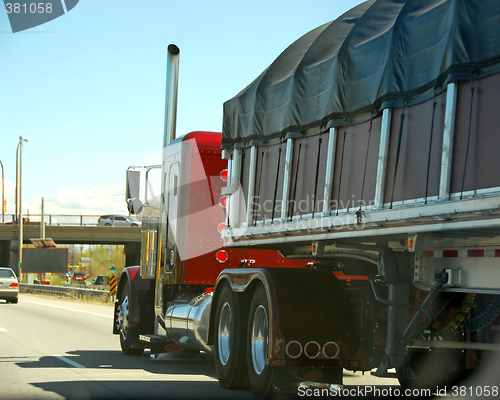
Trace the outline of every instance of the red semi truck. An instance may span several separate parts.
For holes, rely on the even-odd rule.
[[[500,84],[500,4],[496,1],[409,1],[379,0],[364,2],[337,19],[314,30],[295,42],[249,86],[224,105],[223,135],[199,131],[175,140],[175,109],[178,48],[170,45],[165,138],[158,217],[144,217],[141,267],[128,267],[119,284],[114,326],[125,354],[139,354],[148,346],[153,354],[187,348],[213,353],[219,382],[225,388],[249,388],[261,398],[274,391],[297,392],[306,388],[333,390],[341,388],[343,370],[370,371],[378,377],[398,377],[403,389],[420,387],[436,389],[461,383],[500,351],[500,202],[499,115],[496,109]],[[128,188],[129,211],[139,213],[151,201],[139,202],[137,171],[131,171]],[[490,376],[487,369],[478,383],[498,393],[498,374]]]

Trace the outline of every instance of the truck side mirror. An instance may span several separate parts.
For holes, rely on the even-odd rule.
[[[126,179],[126,199],[128,211],[132,214],[138,214],[142,211],[143,207],[143,203],[139,200],[140,194],[140,171],[128,169]]]
[[[128,169],[127,171],[126,182],[126,200],[140,197],[140,171],[132,170]]]
[[[136,198],[132,198],[134,199],[129,198],[128,200],[127,198],[127,208],[130,214],[138,214],[143,211],[143,206],[142,202],[138,199]]]

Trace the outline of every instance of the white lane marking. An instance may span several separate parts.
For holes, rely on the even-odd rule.
[[[68,310],[78,312],[94,315],[103,317],[112,318],[113,318],[113,316],[101,314],[75,309],[64,307],[54,305],[46,304],[36,302],[26,301],[28,300],[23,300],[23,303],[28,303],[35,304],[43,306],[51,307],[56,308]]]
[[[0,327],[0,331],[4,332],[8,331],[5,329]]]
[[[86,368],[86,367],[67,358],[59,355],[55,355],[53,356],[64,362],[76,368]]]

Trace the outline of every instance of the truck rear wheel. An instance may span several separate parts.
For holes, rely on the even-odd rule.
[[[238,295],[234,292],[226,282],[220,293],[219,300],[217,304],[215,326],[216,331],[215,340],[215,364],[219,382],[222,387],[230,389],[245,388],[248,384],[246,368],[245,351],[245,320],[241,317],[247,314],[241,312],[243,309],[239,303]]]
[[[121,294],[120,298],[120,302],[117,321],[118,321],[120,334],[120,343],[122,351],[125,355],[142,355],[145,350],[142,348],[136,348],[132,347],[134,341],[138,340],[138,335],[134,333],[134,329],[130,325],[130,304],[129,286],[130,285],[126,284]]]
[[[256,289],[254,293],[250,308],[247,332],[248,341],[247,350],[247,360],[249,380],[252,391],[260,398],[266,397],[270,393],[273,376],[273,371],[272,366],[266,364],[268,358],[269,338],[270,329],[268,299],[264,287],[260,284]]]

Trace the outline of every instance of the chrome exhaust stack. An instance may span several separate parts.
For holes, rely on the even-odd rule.
[[[165,107],[164,143],[163,144],[164,149],[171,142],[175,140],[176,134],[177,101],[178,89],[178,85],[180,49],[175,44],[170,44],[167,49],[167,61],[166,84]]]
[[[201,294],[184,294],[170,303],[165,315],[165,325],[167,333],[167,337],[174,342],[186,348],[203,351],[212,352],[212,348],[207,343],[208,339],[209,327],[210,308],[212,300],[212,293],[205,293]]]
[[[177,101],[180,51],[176,45],[170,44],[167,48],[166,88],[165,101],[165,110],[164,133],[162,155],[162,177],[165,177],[166,172],[167,146],[171,141],[175,140],[176,132]],[[162,247],[163,240],[167,237],[168,223],[168,212],[165,201],[161,201],[159,225],[157,243],[155,247],[158,251],[156,259],[157,263],[156,268],[160,268],[163,262],[162,255],[163,254]],[[165,179],[161,179],[161,194],[166,196],[166,192],[167,188],[165,184]],[[175,267],[172,259],[170,259],[171,266]]]

